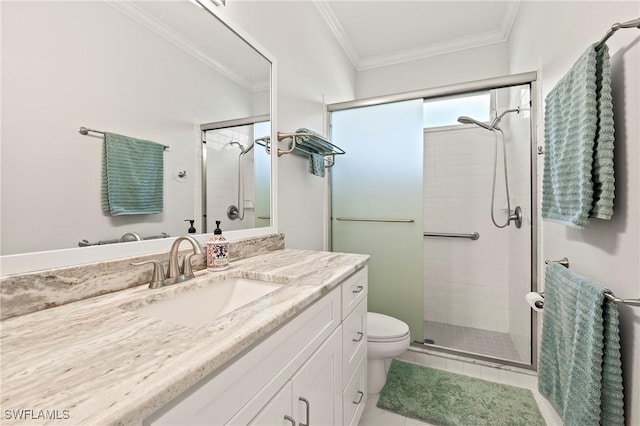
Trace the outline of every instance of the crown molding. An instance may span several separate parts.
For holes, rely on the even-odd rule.
[[[468,49],[475,48],[506,41],[502,31],[494,31],[468,37],[457,38],[443,43],[439,43],[412,49],[402,50],[391,54],[374,56],[361,60],[359,64],[358,71],[403,63]]]
[[[184,51],[210,68],[228,78],[248,91],[253,91],[253,86],[251,83],[217,61],[213,58],[194,46],[180,34],[159,21],[136,5],[130,0],[121,0],[115,1],[101,0],[106,4],[133,20],[142,26],[155,33]],[[260,82],[255,86],[261,86]]]
[[[505,2],[506,11],[500,30],[455,39],[442,43],[428,45],[416,48],[398,51],[390,54],[360,58],[348,36],[326,0],[314,0],[314,3],[324,19],[330,30],[341,46],[356,70],[359,71],[412,61],[468,49],[480,47],[507,41],[515,21],[520,4],[520,0]]]
[[[344,30],[341,24],[328,4],[326,0],[314,0],[313,2],[336,39],[340,45],[354,67],[357,71],[360,61],[360,59],[356,52],[350,39]]]
[[[505,41],[509,39],[511,31],[517,17],[520,5],[520,0],[514,0],[506,3],[507,7],[504,19],[502,25],[502,31],[504,35]]]

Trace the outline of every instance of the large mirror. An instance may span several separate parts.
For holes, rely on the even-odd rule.
[[[271,157],[256,145],[245,158],[242,180],[238,175],[240,146],[248,151],[257,135],[270,134],[272,62],[211,12],[213,7],[205,8],[196,1],[19,1],[2,1],[2,61],[1,256],[109,244],[123,240],[152,239],[188,234],[191,219],[198,234],[214,231],[214,220],[221,220],[223,229],[247,229],[273,226],[272,215]],[[169,146],[160,157],[163,164],[161,209],[160,213],[115,215],[102,208],[103,143],[104,131]],[[232,220],[213,211],[207,213],[208,204],[236,204],[239,180],[245,185],[240,207],[246,212],[242,220]],[[203,125],[253,118],[261,118],[248,128],[221,129],[219,137],[203,129]],[[202,148],[203,139],[211,142],[207,151]],[[126,175],[132,186],[139,184]],[[81,134],[80,127],[91,129]],[[205,229],[204,217],[210,220]]]

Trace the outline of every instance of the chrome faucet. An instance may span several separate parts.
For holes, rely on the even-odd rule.
[[[191,262],[191,258],[195,255],[203,254],[202,249],[197,241],[192,236],[183,236],[176,238],[171,247],[167,274],[165,280],[165,285],[173,284],[194,278]],[[181,241],[188,241],[193,246],[193,253],[186,254],[183,260],[182,268],[179,267],[178,252]]]
[[[197,254],[203,254],[201,247],[193,237],[187,236],[181,236],[176,239],[171,246],[168,270],[165,278],[164,270],[161,262],[157,260],[151,260],[135,263],[131,263],[132,266],[139,266],[149,264],[154,264],[152,279],[148,287],[153,289],[164,286],[186,281],[194,277],[191,262],[191,258]],[[183,260],[182,268],[179,267],[178,255],[178,251],[180,244],[184,240],[190,242],[193,248],[193,253],[186,254]]]

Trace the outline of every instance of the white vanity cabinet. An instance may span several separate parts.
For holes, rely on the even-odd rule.
[[[342,367],[341,334],[339,328],[323,344],[294,376],[272,399],[248,424],[253,425],[268,426],[290,423],[312,425],[329,425],[342,424]],[[245,424],[239,418],[244,416],[242,411],[236,418],[232,419],[231,424]],[[279,413],[274,409],[276,405],[283,408],[287,408]],[[286,402],[283,391],[291,401]],[[248,407],[250,415],[253,407]],[[289,406],[294,408],[289,412]],[[291,420],[287,419],[285,415],[289,416]]]
[[[365,267],[344,280],[339,286],[304,310],[221,370],[205,378],[144,421],[144,425],[307,425],[311,426],[328,425],[357,424],[366,403],[366,318],[367,268]]]

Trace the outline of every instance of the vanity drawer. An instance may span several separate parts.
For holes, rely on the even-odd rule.
[[[361,301],[365,299],[368,292],[368,269],[366,266],[357,272],[342,283],[342,319],[344,320],[354,309]]]
[[[346,387],[358,365],[360,358],[366,353],[367,345],[367,301],[365,297],[343,323],[343,362],[343,387]]]
[[[367,403],[367,358],[365,353],[358,361],[356,371],[351,380],[347,385],[343,393],[343,425],[350,426],[350,425],[357,426]]]

